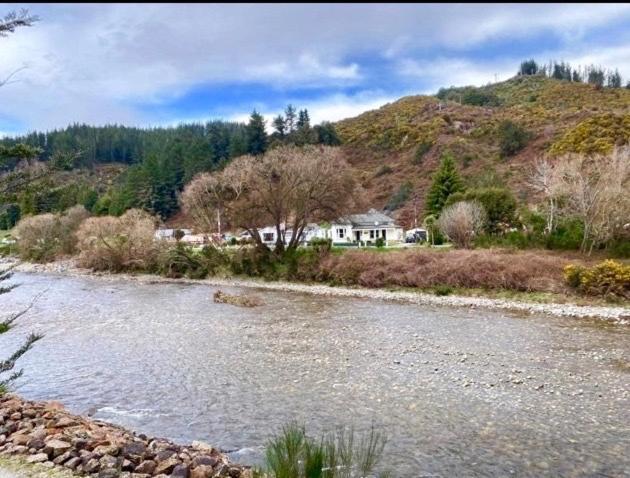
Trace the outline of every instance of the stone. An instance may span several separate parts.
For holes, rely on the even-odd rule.
[[[241,476],[241,472],[240,468],[236,467],[230,467],[228,473],[231,478],[238,478]]]
[[[83,470],[88,473],[93,473],[98,471],[99,469],[99,461],[94,458],[92,458],[83,465]]]
[[[56,457],[62,454],[71,448],[72,446],[71,444],[65,441],[57,439],[53,439],[46,442],[45,452]]]
[[[44,453],[37,453],[39,454],[32,455],[26,458],[27,463],[42,463],[48,460],[48,455]]]
[[[134,471],[137,473],[145,474],[149,474],[149,475],[153,474],[153,473],[157,466],[156,462],[152,460],[145,460],[136,467]]]
[[[64,463],[64,467],[74,470],[80,464],[82,460],[78,457],[74,457]]]
[[[30,449],[31,448],[38,450],[41,449],[45,447],[45,443],[43,439],[36,438],[32,438],[28,441],[27,445]]]
[[[10,453],[15,454],[26,454],[28,451],[28,447],[20,445],[15,445],[10,449]]]
[[[215,457],[207,455],[201,455],[194,458],[193,457],[192,464],[193,468],[202,465],[206,465],[212,467],[216,465],[218,461]]]
[[[213,470],[211,466],[205,465],[200,465],[193,468],[190,475],[190,478],[209,478],[213,476]]]
[[[72,456],[70,452],[66,452],[61,455],[57,456],[59,457],[54,458],[53,463],[57,465],[61,465],[62,464],[71,458]]]
[[[56,427],[61,428],[62,428],[79,425],[77,421],[65,416],[56,421]]]
[[[155,474],[167,474],[171,473],[174,468],[179,464],[178,460],[173,458],[169,458],[165,460],[158,463],[154,471]]]
[[[11,442],[16,445],[27,445],[30,440],[30,438],[28,435],[20,433],[14,433],[10,438]]]
[[[182,464],[175,466],[175,467],[172,471],[170,476],[172,477],[183,478],[189,478],[190,476],[190,470],[189,466],[184,464]]]
[[[213,476],[216,477],[225,477],[229,476],[229,467],[225,464],[221,464],[221,465],[217,467]]]
[[[16,412],[10,415],[10,417],[11,420],[17,421],[21,420],[22,416],[23,415],[19,412]]]
[[[128,456],[132,455],[133,456],[141,456],[145,453],[147,448],[145,444],[141,442],[130,442],[124,446],[122,451],[123,455]]]
[[[102,469],[98,474],[98,478],[116,478],[121,476],[121,474],[118,470],[110,468],[106,469]]]
[[[192,441],[191,446],[195,449],[212,453],[214,449],[214,447],[204,442],[200,441]]]
[[[81,438],[73,438],[72,443],[73,447],[77,450],[81,450],[86,448],[88,444],[88,440]]]
[[[118,463],[118,459],[114,457],[109,455],[104,455],[99,461],[101,467],[112,468],[117,467]]]
[[[28,435],[33,439],[39,439],[44,440],[47,436],[47,431],[42,428],[38,428],[34,430]]]
[[[166,460],[170,458],[174,455],[177,454],[172,450],[161,450],[163,451],[159,451],[156,455],[156,461],[160,462]]]

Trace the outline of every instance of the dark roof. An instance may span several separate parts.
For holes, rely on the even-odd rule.
[[[348,215],[341,218],[334,222],[345,224],[350,224],[354,227],[359,227],[390,226],[396,226],[394,219],[374,209],[370,209],[368,213]]]

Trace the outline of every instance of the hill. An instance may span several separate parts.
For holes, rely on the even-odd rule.
[[[435,96],[409,96],[375,110],[335,123],[345,152],[366,191],[366,201],[377,207],[395,206],[395,213],[404,224],[412,223],[414,208],[421,214],[427,189],[443,152],[450,151],[454,156],[461,174],[469,185],[504,185],[512,189],[521,200],[527,200],[530,195],[524,179],[534,159],[544,154],[555,155],[570,152],[606,152],[615,144],[630,142],[630,90],[621,88],[599,88],[589,84],[571,82],[539,76],[517,76],[507,81],[478,88],[471,87],[443,89]],[[506,121],[527,133],[523,148],[512,154],[502,154],[501,140]]]
[[[444,152],[451,153],[467,186],[507,186],[522,203],[532,199],[525,181],[534,160],[543,155],[555,156],[571,152],[607,152],[616,144],[630,142],[630,89],[605,87],[535,75],[515,77],[509,80],[481,87],[442,88],[436,95],[409,96],[375,110],[335,123],[333,127],[342,143],[342,149],[364,191],[365,206],[387,209],[405,226],[412,226],[415,217],[423,218],[427,188]],[[13,147],[20,142],[40,149],[39,161],[52,166],[48,173],[9,195],[0,195],[5,211],[8,204],[21,208],[23,214],[58,210],[75,200],[95,206],[95,212],[120,214],[127,207],[141,207],[161,215],[172,224],[183,226],[191,223],[177,208],[177,193],[197,172],[213,169],[248,150],[248,124],[219,122],[183,125],[173,128],[138,129],[121,126],[92,127],[84,125],[74,125],[62,130],[0,140],[0,148]],[[17,158],[0,164],[0,177],[18,165]],[[278,141],[276,133],[269,138],[272,144]]]

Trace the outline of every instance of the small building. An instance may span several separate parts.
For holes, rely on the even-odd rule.
[[[184,236],[192,234],[192,230],[188,229],[162,229],[164,228],[155,230],[155,239],[174,241],[176,240],[175,233],[178,230],[182,231]]]
[[[383,239],[386,245],[403,241],[403,228],[395,223],[394,219],[374,209],[370,209],[366,214],[355,214],[345,216],[335,221],[331,225],[330,234],[333,244],[345,244],[352,243],[360,245],[374,245],[377,239]]]

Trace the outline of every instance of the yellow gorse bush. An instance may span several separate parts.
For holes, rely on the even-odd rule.
[[[590,268],[587,268],[572,264],[565,266],[564,271],[564,276],[568,285],[575,288],[588,295],[613,296],[624,298],[630,298],[630,265],[626,265],[613,260],[606,260]]]

